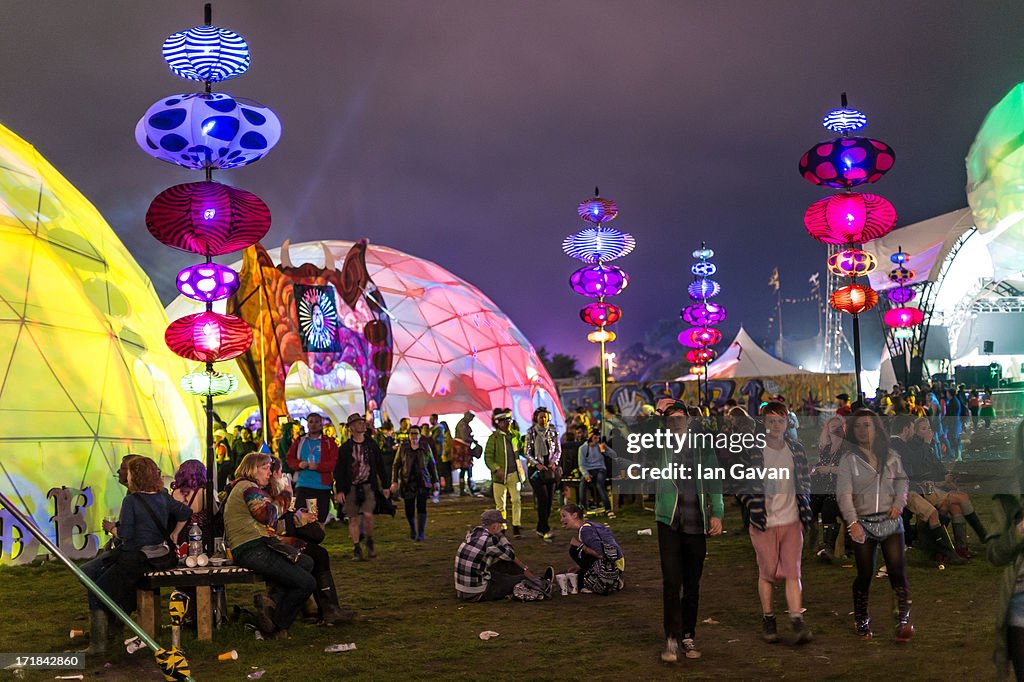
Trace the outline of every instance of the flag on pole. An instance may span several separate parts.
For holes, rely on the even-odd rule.
[[[774,291],[779,291],[780,287],[780,284],[778,267],[774,267],[771,277],[768,284]]]

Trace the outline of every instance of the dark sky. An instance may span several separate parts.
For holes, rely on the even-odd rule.
[[[260,194],[275,216],[267,247],[291,240],[367,238],[433,260],[478,286],[502,307],[535,345],[581,355],[585,367],[597,357],[576,314],[584,299],[569,291],[567,277],[578,264],[560,253],[560,240],[580,227],[574,208],[598,186],[621,207],[615,226],[636,236],[637,250],[618,263],[632,275],[631,287],[616,301],[625,310],[619,340],[629,344],[660,318],[674,316],[686,301],[690,252],[705,238],[717,252],[729,336],[742,321],[755,336],[765,334],[773,296],[765,284],[774,265],[781,267],[785,295],[804,296],[809,273],[822,268],[824,247],[807,237],[801,222],[805,207],[827,194],[798,177],[796,161],[813,143],[830,136],[819,123],[843,90],[871,119],[867,133],[895,147],[896,168],[870,189],[893,201],[904,225],[966,205],[964,158],[985,113],[1024,76],[1024,4],[1017,2],[831,2],[577,1],[572,2],[223,0],[214,4],[214,24],[240,32],[250,43],[254,60],[248,74],[217,88],[273,107],[283,122],[282,140],[266,159],[246,168],[218,173],[216,179]],[[0,7],[1,122],[31,142],[96,205],[152,278],[165,303],[173,296],[173,273],[194,260],[159,244],[146,231],[142,219],[152,197],[169,186],[202,176],[152,159],[134,144],[134,125],[150,105],[166,95],[195,91],[198,85],[173,76],[161,58],[160,45],[168,34],[202,22],[202,2],[3,1]]]

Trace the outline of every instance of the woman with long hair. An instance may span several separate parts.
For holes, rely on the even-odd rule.
[[[811,470],[812,495],[811,499],[812,525],[810,545],[816,540],[818,519],[821,518],[823,540],[816,550],[816,556],[824,563],[831,563],[834,559],[834,553],[840,529],[840,513],[836,497],[836,482],[839,464],[843,454],[850,448],[845,440],[846,424],[842,416],[832,416],[826,421],[819,438],[819,456],[817,464]]]
[[[857,635],[867,638],[873,636],[868,611],[869,590],[874,573],[877,550],[881,547],[890,582],[897,599],[896,641],[907,642],[915,631],[910,622],[910,591],[906,573],[902,512],[907,500],[908,482],[897,453],[890,449],[888,436],[878,415],[864,408],[855,411],[847,420],[846,437],[852,448],[842,456],[837,475],[836,499],[854,544],[853,548],[857,571],[853,584],[854,613]]]
[[[268,454],[252,452],[245,455],[236,469],[224,507],[225,540],[232,553],[234,563],[252,571],[267,581],[270,586],[270,595],[260,594],[255,595],[259,629],[265,639],[288,639],[288,631],[306,600],[314,593],[318,584],[312,574],[314,563],[311,557],[296,551],[288,552],[277,538],[277,525],[281,509],[289,506],[291,500],[275,499],[268,490],[271,479],[273,457]]]
[[[439,480],[434,456],[430,449],[422,440],[419,426],[411,426],[408,431],[408,438],[401,444],[393,465],[391,493],[401,491],[401,496],[405,504],[406,517],[410,527],[410,538],[415,541],[423,541],[425,537],[425,529],[427,514],[427,499],[430,492],[439,490]]]
[[[207,481],[207,470],[201,461],[193,459],[184,461],[179,467],[170,486],[172,498],[190,508],[192,515],[187,525],[197,524],[203,530],[204,536],[208,533],[211,515],[206,508],[204,493]],[[185,540],[185,534],[174,538],[179,544]]]
[[[997,532],[989,536],[986,548],[989,561],[996,566],[1006,566],[1001,576],[996,621],[998,634],[995,660],[1001,675],[1005,677],[1008,673],[1008,663],[1012,663],[1014,675],[1018,681],[1024,680],[1024,506],[1021,501],[1024,490],[1024,420],[1016,428],[1014,459],[1015,478],[1006,493],[994,495]]]
[[[623,589],[622,571],[624,564],[624,554],[607,525],[584,519],[584,510],[576,504],[568,504],[561,509],[560,516],[562,526],[575,534],[570,543],[569,553],[578,568],[556,577],[565,595],[568,585],[580,585],[580,592],[607,595]],[[570,579],[568,573],[574,574]]]

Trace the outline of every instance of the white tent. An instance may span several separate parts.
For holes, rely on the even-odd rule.
[[[707,366],[709,379],[760,377],[769,377],[812,373],[776,359],[760,347],[741,326],[727,350]],[[698,376],[690,374],[678,378],[677,381],[696,381]]]

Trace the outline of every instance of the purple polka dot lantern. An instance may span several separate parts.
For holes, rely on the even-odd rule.
[[[576,293],[593,298],[598,298],[617,295],[628,286],[629,279],[627,273],[616,266],[599,264],[582,267],[575,271],[570,278],[570,285]]]
[[[725,307],[713,302],[708,301],[704,301],[686,307],[681,310],[680,316],[684,321],[693,326],[704,327],[714,326],[724,322],[727,316],[727,312]]]
[[[139,146],[154,158],[191,169],[229,169],[244,166],[263,158],[280,139],[281,127],[279,119],[269,108],[250,100],[234,97],[225,93],[194,93],[171,96],[162,99],[149,108],[136,127],[136,139]]]
[[[915,290],[911,288],[902,286],[888,290],[887,295],[890,301],[893,303],[901,306],[915,299],[917,295]]]
[[[186,267],[179,272],[176,281],[179,292],[192,299],[203,302],[209,302],[221,300],[228,298],[236,292],[239,286],[238,276],[236,272],[229,267],[211,262]]]
[[[805,153],[799,163],[799,171],[802,177],[813,184],[836,188],[850,188],[863,184],[876,182],[893,167],[895,156],[894,150],[883,142],[869,138],[859,137],[842,137],[834,140],[818,143]]]

